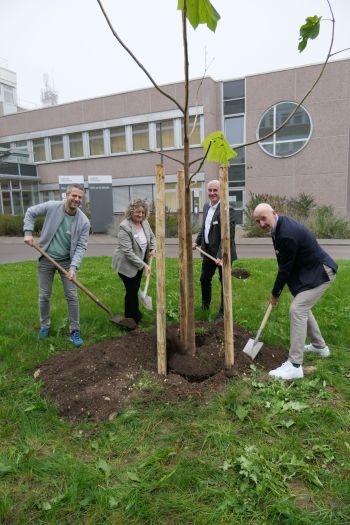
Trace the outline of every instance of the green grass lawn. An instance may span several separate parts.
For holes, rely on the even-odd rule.
[[[139,524],[190,525],[249,524],[253,525],[326,524],[338,525],[350,523],[350,261],[340,261],[339,273],[335,283],[313,310],[332,353],[329,360],[307,355],[306,363],[318,365],[316,373],[296,382],[285,384],[269,377],[252,365],[249,377],[231,380],[223,393],[215,396],[206,404],[190,400],[171,405],[157,401],[147,405],[136,402],[111,422],[70,424],[58,418],[56,407],[40,397],[40,384],[35,383],[30,371],[51,355],[72,349],[68,339],[67,312],[61,284],[55,281],[52,303],[52,335],[44,342],[37,342],[38,321],[36,264],[31,262],[0,266],[0,524],[92,524]],[[233,279],[234,319],[252,332],[256,332],[264,313],[276,271],[275,260],[240,260],[235,264],[249,270],[252,275],[246,282]],[[85,258],[78,278],[115,313],[123,313],[123,289],[121,281],[110,268],[110,257]],[[87,345],[123,334],[108,319],[107,315],[85,296],[80,294],[82,335]],[[291,295],[285,290],[265,329],[263,339],[268,344],[288,347],[289,333],[288,310]],[[178,314],[178,269],[176,260],[167,260],[168,321],[176,321]],[[199,281],[200,261],[195,260],[197,319],[201,316]],[[210,318],[214,318],[219,304],[218,281],[214,287],[214,303]],[[146,311],[144,327],[150,330],[154,324],[154,313]],[[150,291],[154,298],[156,282],[152,281]]]

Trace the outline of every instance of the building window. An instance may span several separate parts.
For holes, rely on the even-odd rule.
[[[16,103],[15,96],[15,88],[12,87],[7,85],[3,85],[4,97],[4,101],[11,104],[15,104]]]
[[[238,145],[243,144],[244,138],[244,116],[236,116],[232,117],[225,118],[225,132],[224,130],[226,140],[232,145]]]
[[[82,133],[75,133],[69,135],[69,140],[70,158],[74,158],[83,157],[84,155],[83,146],[83,142]]]
[[[223,87],[224,109],[224,115],[229,115],[243,113],[245,112],[245,83],[244,79],[239,80],[224,82]]]
[[[150,206],[153,202],[153,198],[152,185],[135,185],[130,187],[131,193],[131,200],[134,200],[139,198],[147,201]]]
[[[52,160],[60,160],[64,158],[63,140],[63,136],[53,136],[55,137],[50,137],[50,141],[51,157]]]
[[[124,125],[119,127],[115,127],[110,129],[110,146],[111,152],[112,154],[117,153],[122,153],[126,152],[126,144],[125,129]]]
[[[189,126],[188,124],[189,132],[189,144],[192,145],[199,145],[201,144],[200,123],[200,116],[198,115],[196,116],[190,116],[189,119]],[[182,145],[184,142],[184,122],[182,118],[181,120],[182,134]]]
[[[229,187],[241,187],[245,186],[245,166],[246,165],[243,164],[239,165],[230,165],[229,168]]]
[[[148,124],[137,124],[132,126],[133,149],[133,151],[149,150],[149,137]]]
[[[165,183],[165,206],[167,211],[172,212],[176,212],[178,208],[177,197],[177,184],[175,183]]]
[[[167,120],[156,123],[156,129],[157,149],[161,150],[165,148],[173,148],[175,144],[174,141],[174,120]]]
[[[116,213],[124,213],[130,201],[130,191],[129,186],[123,186],[119,187],[113,187],[113,211]]]
[[[89,140],[90,156],[99,156],[104,155],[104,144],[103,129],[99,130],[89,131]]]
[[[277,157],[287,157],[295,154],[305,147],[310,138],[312,130],[311,118],[305,108],[301,107],[299,108],[288,123],[279,131],[274,135],[264,140],[264,136],[276,130],[284,122],[297,106],[295,102],[283,102],[275,105],[267,110],[262,117],[259,124],[257,132],[257,138],[262,141],[258,144],[269,155]]]
[[[33,144],[34,162],[42,162],[46,160],[45,149],[45,143],[44,138],[40,139],[37,139],[33,140]]]

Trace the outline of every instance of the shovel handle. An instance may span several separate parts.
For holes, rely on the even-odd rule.
[[[272,310],[273,306],[270,302],[266,311],[263,319],[260,326],[256,337],[254,341],[254,344],[258,341],[262,332],[266,324]]]
[[[150,280],[151,272],[146,276],[146,280],[144,289],[142,293],[144,297],[147,293]],[[149,267],[151,271],[153,257],[150,257],[149,263]]]
[[[99,306],[104,310],[111,316],[113,315],[109,308],[102,303],[96,296],[81,283],[74,277],[71,281],[80,289],[87,295]],[[68,272],[56,261],[48,254],[38,245],[34,241],[32,246],[43,256],[48,260],[66,277],[68,277]]]
[[[217,259],[203,250],[198,246],[196,246],[196,249],[202,254],[208,258],[212,260],[216,263],[217,263]]]

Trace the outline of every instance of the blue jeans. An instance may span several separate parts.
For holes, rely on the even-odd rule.
[[[40,257],[38,264],[39,294],[40,328],[50,328],[50,301],[52,289],[52,285],[55,273],[59,272],[68,306],[69,319],[70,325],[70,331],[76,330],[80,330],[79,315],[79,305],[76,285],[70,281],[49,261],[43,257]],[[69,271],[70,265],[70,260],[60,261],[60,265],[67,271]]]

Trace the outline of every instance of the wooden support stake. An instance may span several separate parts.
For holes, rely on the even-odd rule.
[[[167,375],[166,342],[166,320],[165,277],[165,184],[164,167],[160,164],[156,164],[156,171],[156,243],[157,255],[156,259],[157,267],[157,351],[158,373],[162,375]]]
[[[187,323],[188,319],[188,288],[186,267],[187,263],[186,231],[185,212],[185,178],[184,171],[177,171],[178,187],[178,227],[179,249],[179,271],[180,303],[180,339],[186,351],[188,347],[187,335],[188,331]]]
[[[226,368],[231,368],[234,363],[234,345],[233,322],[232,297],[231,266],[230,235],[230,222],[229,201],[228,178],[228,168],[225,166],[220,167],[220,210],[221,232],[221,248],[223,265],[222,270],[222,279],[224,310],[224,336],[225,364]]]

